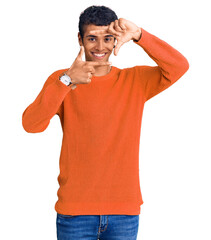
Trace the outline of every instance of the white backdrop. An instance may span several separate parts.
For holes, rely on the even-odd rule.
[[[35,100],[48,76],[56,70],[70,66],[79,52],[78,35],[78,23],[80,13],[86,8],[92,5],[104,5],[113,9],[118,16],[129,20],[168,43],[179,51],[188,59],[190,67],[183,77],[171,87],[146,102],[143,117],[140,144],[140,183],[144,203],[141,207],[140,221],[138,239],[145,240],[188,240],[211,239],[211,193],[210,189],[211,177],[210,173],[211,167],[210,138],[211,134],[210,93],[210,65],[209,56],[211,52],[210,17],[208,1],[179,0],[175,1],[162,0],[128,1],[76,1],[60,0],[32,1],[21,0],[17,1],[1,1],[0,5],[1,35],[0,41],[1,75],[1,120],[0,129],[1,133],[0,180],[1,187],[0,210],[1,214],[0,221],[0,238],[6,240],[10,239],[35,240],[56,239],[56,214],[54,207],[57,198],[59,166],[59,158],[61,147],[62,131],[58,115],[53,117],[47,129],[41,133],[26,133],[22,126],[22,114],[26,107]],[[156,66],[155,62],[139,47],[131,41],[122,46],[117,57],[113,55],[109,59],[113,65],[121,68],[139,65],[147,65]]]

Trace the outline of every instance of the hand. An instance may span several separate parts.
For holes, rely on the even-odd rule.
[[[82,57],[84,53],[84,48],[85,47],[81,46],[79,53],[75,60],[71,66],[65,73],[71,77],[73,84],[72,88],[73,90],[76,86],[73,85],[77,84],[81,84],[90,83],[91,81],[92,76],[95,72],[95,66],[109,65],[112,63],[110,62],[104,62],[86,61],[82,61]]]
[[[105,33],[103,34],[109,33],[114,35],[114,36],[117,40],[117,44],[115,47],[114,51],[114,55],[118,56],[117,55],[121,46],[125,43],[131,40],[135,40],[137,41],[140,39],[141,35],[141,28],[140,28],[136,25],[130,21],[122,18],[119,18],[119,19],[112,22],[110,24],[107,29],[103,30],[96,30],[90,31],[90,34],[99,33]]]

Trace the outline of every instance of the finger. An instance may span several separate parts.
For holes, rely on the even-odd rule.
[[[88,72],[88,78],[91,79],[92,77],[92,73]]]
[[[94,72],[95,74],[95,70],[93,66],[89,66],[84,69],[85,72],[89,72],[93,74]]]
[[[112,33],[117,36],[121,36],[121,33],[117,32],[114,28],[114,24],[116,23],[112,22],[111,23],[109,26],[109,27],[108,31]]]
[[[120,27],[119,22],[118,20],[115,20],[114,24],[115,30],[122,32],[124,32],[124,30]]]
[[[99,65],[103,66],[101,65],[109,65],[113,63],[109,62],[100,62],[90,61],[85,62],[87,63],[87,65],[95,66]]]
[[[76,60],[81,60],[82,62],[82,57],[84,53],[84,49],[83,44],[80,48],[80,50],[78,56],[77,55]]]
[[[88,75],[87,82],[91,82],[92,75],[89,71]]]
[[[126,26],[124,24],[120,23],[120,27],[124,30],[126,30]]]
[[[73,91],[77,86],[75,85],[73,85],[71,87]]]
[[[114,55],[118,56],[116,55],[118,54],[120,47],[125,43],[120,41],[119,41],[115,47],[114,51]]]
[[[117,36],[121,36],[121,33],[119,33],[116,31],[114,30],[116,29],[111,29],[111,31],[109,31],[109,27],[108,29],[102,30],[92,30],[88,33],[93,34],[105,34],[112,33]],[[110,23],[114,25],[114,22]]]
[[[125,32],[127,28],[126,27],[124,23],[126,22],[121,18],[120,17],[118,24],[119,22],[119,25]]]

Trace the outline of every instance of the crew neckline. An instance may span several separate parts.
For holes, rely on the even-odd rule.
[[[113,76],[115,73],[117,69],[115,66],[111,66],[111,68],[110,72],[105,75],[99,76],[97,76],[93,75],[91,79],[92,80],[98,80],[96,81],[100,80],[100,81],[108,79],[112,77],[113,77]]]

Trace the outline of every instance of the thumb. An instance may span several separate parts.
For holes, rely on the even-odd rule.
[[[120,47],[125,43],[121,41],[122,42],[118,41],[120,42],[117,42],[117,44],[114,49],[114,55],[118,56],[116,55],[118,54]]]
[[[81,45],[79,53],[77,57],[76,56],[76,60],[78,60],[82,61],[82,59],[84,52],[84,47],[85,46]]]

